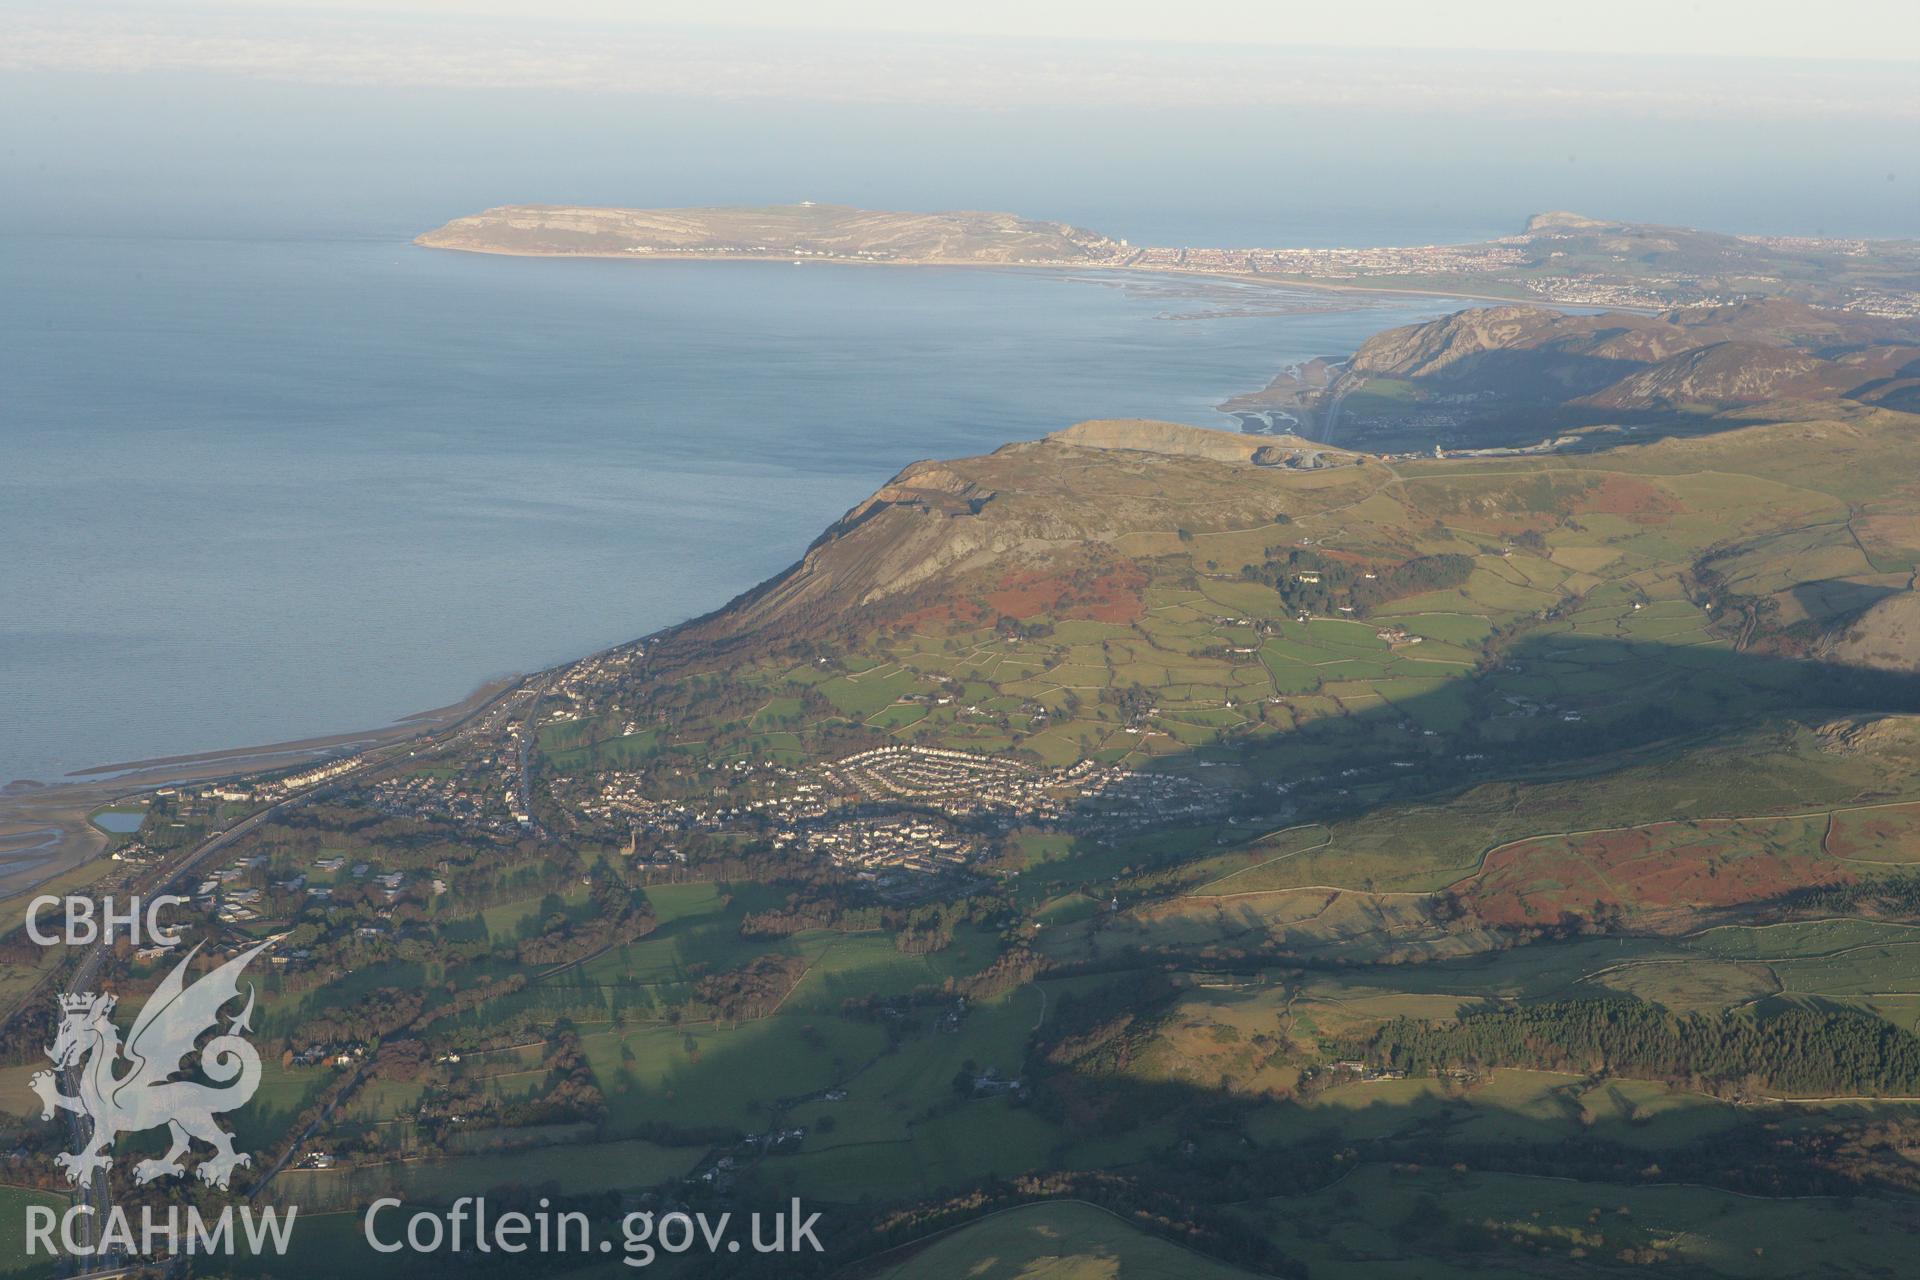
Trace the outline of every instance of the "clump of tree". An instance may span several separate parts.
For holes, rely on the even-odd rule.
[[[542,1065],[547,1074],[537,1095],[508,1108],[503,1118],[505,1123],[514,1127],[586,1121],[597,1122],[606,1115],[606,1103],[575,1028],[569,1021],[561,1020],[544,1049]]]
[[[1349,609],[1362,618],[1381,605],[1398,598],[1461,586],[1469,579],[1474,563],[1471,556],[1454,553],[1421,556],[1395,564],[1369,565],[1323,554],[1309,548],[1293,548],[1280,562],[1270,562],[1263,568],[1248,568],[1248,575],[1257,580],[1270,578],[1290,612],[1323,615]]]
[[[1757,1014],[1743,1011],[1677,1015],[1655,1004],[1619,999],[1588,999],[1491,1009],[1449,1023],[1397,1018],[1366,1039],[1337,1046],[1344,1054],[1410,1073],[1498,1066],[1613,1073],[1729,1092],[1746,1090],[1795,1095],[1912,1095],[1920,1092],[1920,1036],[1864,1012],[1786,1007]]]
[[[298,1051],[370,1042],[408,1027],[420,1017],[426,1001],[424,990],[384,987],[368,993],[349,1004],[336,1005],[305,1016],[288,1037],[288,1045]]]
[[[1862,881],[1809,887],[1792,895],[1792,906],[1819,913],[1850,914],[1868,913],[1879,916],[1909,918],[1920,917],[1920,875],[1896,874]]]
[[[709,1007],[718,1020],[737,1021],[766,1016],[772,1013],[806,971],[806,961],[799,955],[764,954],[741,967],[702,977],[695,985],[695,995],[698,1002]]]

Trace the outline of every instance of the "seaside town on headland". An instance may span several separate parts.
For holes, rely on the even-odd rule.
[[[897,213],[810,202],[784,206],[663,210],[507,205],[453,221],[417,239],[427,247],[519,255],[743,259],[1091,268],[1223,276],[1286,284],[1530,300],[1557,306],[1659,310],[1688,305],[1722,305],[1764,297],[1796,299],[1813,305],[1890,318],[1920,318],[1920,242],[1727,234],[1597,219],[1562,211],[1535,215],[1521,232],[1478,243],[1383,247],[1146,247],[1083,228],[995,213]]]

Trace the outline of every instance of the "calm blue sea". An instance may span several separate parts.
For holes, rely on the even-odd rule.
[[[0,779],[53,779],[78,767],[369,727],[461,698],[486,678],[574,657],[707,610],[793,561],[818,530],[914,458],[971,454],[1097,416],[1150,416],[1232,428],[1211,406],[1301,358],[1350,350],[1371,331],[1450,310],[1444,300],[1339,301],[1303,294],[1294,313],[1222,316],[1245,305],[1228,290],[1195,297],[1106,278],[988,270],[542,261],[434,253],[393,238],[270,240],[63,238],[20,233],[0,239]]]

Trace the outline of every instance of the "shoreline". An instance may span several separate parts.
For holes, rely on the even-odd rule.
[[[332,756],[407,740],[459,722],[525,678],[515,675],[488,680],[459,702],[403,716],[380,728],[225,749],[101,765],[71,772],[52,784],[18,780],[0,790],[0,899],[10,899],[98,858],[111,845],[111,837],[88,820],[93,813],[117,801],[167,786],[204,782],[275,768],[287,768]]]
[[[70,771],[50,780],[15,779],[0,787],[0,900],[10,899],[94,861],[113,846],[113,837],[92,824],[90,815],[111,804],[168,786],[200,783],[269,770],[286,769],[427,734],[459,720],[525,677],[513,676],[484,681],[461,702],[404,715],[379,728],[320,734],[287,740],[102,763]],[[558,254],[447,248],[447,252],[513,257],[663,262],[679,256],[697,262],[738,262],[870,266],[969,267],[1052,273],[1060,277],[1106,273],[1122,288],[1127,277],[1262,284],[1278,289],[1296,288],[1296,283],[1226,272],[1115,267],[1109,264],[1039,264],[919,261],[864,262],[855,260],[697,255]],[[1467,298],[1460,294],[1358,288],[1350,291],[1380,296]],[[1239,391],[1212,407],[1230,423],[1237,419],[1223,404],[1258,392]],[[1257,435],[1223,423],[1215,428],[1224,434]],[[1299,285],[1299,289],[1317,288],[1338,291],[1336,286]]]
[[[19,778],[0,788],[0,899],[14,898],[96,859],[113,845],[113,838],[90,822],[90,816],[105,806],[161,788],[297,766],[428,734],[464,718],[525,677],[515,676],[485,681],[460,702],[399,717],[384,727],[311,736],[275,742],[106,763],[73,770],[48,783]],[[416,238],[413,247],[500,257],[646,262],[742,262],[805,265],[944,268],[963,267],[1063,274],[1102,273],[1173,280],[1222,281],[1273,288],[1392,297],[1516,303],[1519,299],[1435,289],[1388,288],[1280,278],[1228,271],[1098,264],[915,260],[876,261],[722,254],[545,253],[423,244]],[[1238,393],[1213,407],[1225,417],[1237,416],[1223,406],[1268,390]],[[1222,428],[1224,434],[1259,435]]]
[[[517,675],[487,680],[460,702],[396,718],[391,724],[375,730],[353,731],[241,747],[165,756],[93,766],[63,774],[63,779],[83,780],[110,775],[123,777],[177,766],[218,765],[224,762],[261,760],[279,756],[302,756],[338,748],[376,745],[423,731],[466,714],[521,678]],[[245,771],[252,772],[263,766],[250,764]],[[71,785],[62,782],[45,785],[51,786]]]
[[[866,267],[957,268],[1069,272],[1105,271],[1146,276],[1224,280],[1281,288],[1292,288],[1393,297],[1441,298],[1512,305],[1538,306],[1544,309],[1587,311],[1599,308],[1599,304],[1566,302],[1520,294],[1494,294],[1453,289],[1369,285],[1188,267],[1133,266],[1122,263],[1034,263],[951,260],[894,259],[882,261],[858,259],[709,253],[642,254],[579,252],[550,252],[429,244],[417,238],[408,243],[430,251],[539,260],[621,261],[638,263],[683,262],[725,262]],[[1603,309],[1640,314],[1658,314],[1667,308],[1608,305]]]

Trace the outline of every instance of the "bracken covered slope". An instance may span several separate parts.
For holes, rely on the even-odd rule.
[[[1274,472],[1288,473],[1292,501],[1309,509],[1355,488],[1356,455],[1288,437],[1251,437],[1163,422],[1104,420],[1082,423],[1037,441],[1010,444],[984,457],[912,464],[825,530],[796,565],[695,626],[695,633],[706,639],[799,629],[861,609],[908,610],[925,587],[949,591],[970,572],[1036,570],[1057,574],[1115,555],[1121,542],[1176,542],[1183,522],[1202,529],[1265,525],[1275,511]]]

